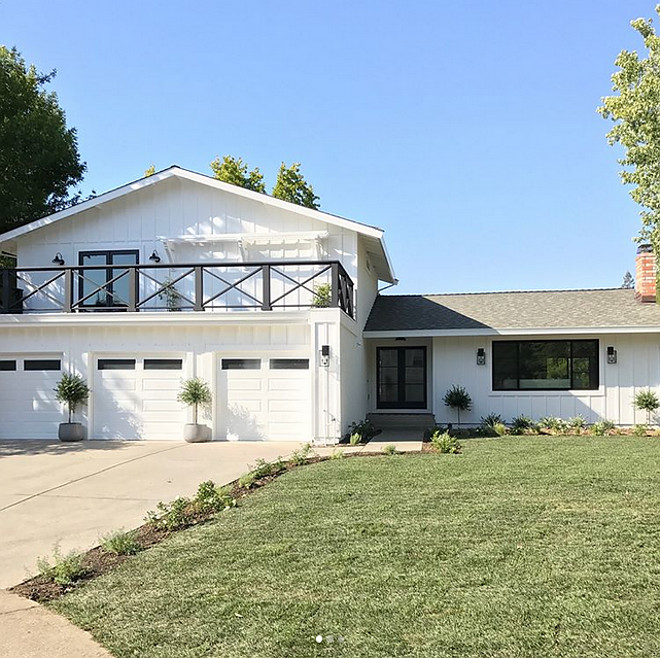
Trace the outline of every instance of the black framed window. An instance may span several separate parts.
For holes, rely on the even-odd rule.
[[[59,371],[61,368],[61,361],[58,359],[24,359],[24,371]]]
[[[285,369],[288,370],[294,370],[309,369],[309,359],[299,358],[277,358],[273,359],[270,359],[270,369],[277,370]]]
[[[80,307],[87,309],[120,309],[128,307],[130,292],[128,275],[124,266],[139,264],[139,250],[106,250],[104,251],[91,251],[79,252],[79,266],[95,266],[99,269],[80,270],[78,280],[78,292],[81,302]],[[137,279],[135,292],[137,298]]]
[[[135,370],[136,363],[136,359],[98,359],[97,366],[98,370]]]
[[[492,345],[492,386],[495,391],[518,390],[597,390],[599,386],[599,340],[494,341]]]
[[[0,360],[0,371],[16,371],[16,360]]]
[[[261,359],[250,359],[236,358],[234,359],[222,359],[222,370],[259,370],[261,367]]]
[[[182,359],[144,359],[144,370],[182,370]]]

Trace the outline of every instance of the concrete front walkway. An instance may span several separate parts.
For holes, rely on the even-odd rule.
[[[0,587],[5,588],[19,583],[34,574],[37,557],[51,554],[55,544],[59,543],[63,552],[75,549],[86,550],[98,544],[100,535],[122,528],[128,529],[142,525],[145,513],[161,501],[168,501],[178,496],[193,494],[200,482],[211,479],[220,484],[230,482],[246,471],[259,457],[269,460],[286,455],[301,445],[297,443],[218,442],[203,444],[152,442],[87,441],[77,444],[41,441],[0,442]]]

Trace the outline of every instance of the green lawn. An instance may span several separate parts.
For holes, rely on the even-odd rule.
[[[623,658],[660,656],[660,439],[625,437],[515,437],[466,441],[463,455],[420,455],[334,460],[294,470],[265,487],[209,524],[183,532],[52,604],[120,657],[287,657],[336,656],[382,658],[399,656]],[[315,643],[318,635],[334,635],[334,642]]]

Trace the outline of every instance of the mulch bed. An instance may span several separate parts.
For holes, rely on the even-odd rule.
[[[86,574],[71,585],[61,585],[42,575],[38,575],[10,588],[9,591],[39,603],[44,603],[60,597],[72,591],[85,582],[98,577],[112,570],[127,560],[131,559],[135,555],[117,555],[97,546],[82,554],[82,564]],[[219,512],[197,513],[186,526],[171,531],[157,528],[148,522],[135,530],[135,538],[143,551],[161,542],[172,534],[206,522],[216,517]],[[250,489],[241,488],[236,480],[227,486],[233,499],[239,501],[287,472],[299,466],[317,463],[331,459],[331,457],[317,455],[306,459],[305,463],[300,465],[287,462],[279,472],[264,476],[255,481]],[[345,454],[342,458],[350,458],[368,456],[384,456],[384,452],[371,452]]]

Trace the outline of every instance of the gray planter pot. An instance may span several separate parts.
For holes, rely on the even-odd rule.
[[[60,441],[65,442],[76,442],[84,440],[85,436],[85,428],[80,422],[73,422],[71,423],[62,423],[59,425],[58,434]]]
[[[211,439],[211,428],[203,424],[190,423],[184,425],[184,440],[189,443],[209,442]]]

